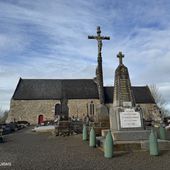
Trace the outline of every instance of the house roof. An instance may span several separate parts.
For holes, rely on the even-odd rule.
[[[67,98],[68,99],[98,99],[99,97],[98,93],[97,86],[93,79],[22,79],[20,78],[12,99],[15,100],[50,100]],[[144,86],[140,87],[132,87],[132,89],[136,103],[155,103],[155,102],[148,87],[147,86]],[[114,87],[104,87],[105,99],[106,103],[112,103],[113,101],[113,92]]]

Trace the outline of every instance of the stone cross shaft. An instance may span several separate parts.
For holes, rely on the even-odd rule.
[[[122,59],[124,58],[124,54],[123,56],[122,52],[119,52],[117,56],[119,59],[119,65],[122,65],[123,64]]]
[[[96,69],[96,73],[97,83],[99,96],[100,104],[104,104],[105,102],[104,92],[103,83],[103,78],[102,63],[102,53],[101,55],[102,47],[102,40],[110,40],[110,37],[105,36],[101,36],[101,31],[99,25],[97,28],[97,35],[95,36],[88,36],[88,39],[96,39],[98,43],[98,64]]]

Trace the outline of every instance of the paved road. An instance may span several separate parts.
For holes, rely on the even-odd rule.
[[[6,138],[7,142],[3,144],[0,143],[0,169],[25,170],[88,170],[149,170],[170,170],[170,151],[163,152],[161,156],[152,157],[146,152],[115,154],[114,158],[110,159],[105,159],[103,156],[103,152],[96,148],[90,148],[87,143],[82,143],[80,136],[62,137],[56,137],[46,134],[39,134],[33,133],[30,129],[26,129],[9,135]],[[11,163],[11,166],[2,166],[3,162],[7,163]]]

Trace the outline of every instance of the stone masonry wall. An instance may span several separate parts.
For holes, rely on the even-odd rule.
[[[141,107],[144,113],[143,112],[144,116],[143,114],[144,119],[148,120],[151,119],[156,121],[160,121],[160,115],[159,111],[156,106],[156,104],[139,104]]]
[[[69,116],[79,116],[77,117],[82,118],[83,116],[83,114],[87,114],[87,104],[91,104],[90,103],[92,100],[94,104],[94,115],[96,114],[96,110],[95,106],[100,103],[98,99],[76,99],[72,100],[69,100],[68,102],[69,112]]]
[[[26,120],[32,124],[37,124],[38,122],[38,116],[43,114],[44,120],[50,120],[54,119],[55,109],[55,105],[59,103],[60,105],[60,100],[11,100],[10,110],[7,122],[14,121],[14,117],[16,121],[21,120]],[[73,100],[68,100],[69,114],[70,117],[73,116],[81,118],[83,117],[83,114],[87,114],[87,104],[91,104],[90,103],[92,100],[94,104],[94,117],[96,113],[96,105],[100,103],[98,99],[71,99]],[[153,118],[155,120],[159,120],[160,118],[159,113],[155,108],[155,104],[140,104],[140,105],[144,112],[144,115],[143,115],[145,119]],[[109,108],[113,105],[111,104],[107,104],[107,107]]]
[[[54,119],[54,113],[52,113],[54,109],[54,107],[56,103],[60,103],[60,101],[56,100],[11,100],[10,109],[9,115],[7,120],[10,121],[14,121],[14,118],[16,121],[21,120],[25,120],[31,123],[32,124],[37,124],[38,122],[38,116],[43,114],[44,120],[49,120]]]
[[[11,100],[9,116],[8,117],[7,122],[14,121],[14,118],[16,121],[21,120],[25,120],[31,123],[32,124],[37,124],[38,122],[38,116],[43,114],[44,120],[53,120],[54,118],[55,110],[55,106],[56,104],[60,104],[60,100]],[[99,103],[99,100],[95,99],[77,99],[73,100],[68,100],[69,114],[69,116],[77,116],[80,118],[82,118],[83,114],[86,114],[87,112],[87,104],[93,101],[94,105]]]

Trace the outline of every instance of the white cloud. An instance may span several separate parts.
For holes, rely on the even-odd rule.
[[[87,36],[96,34],[96,26],[100,25],[102,29],[102,35],[111,36],[111,40],[103,42],[103,62],[105,85],[113,85],[114,71],[118,63],[116,56],[119,51],[123,51],[125,55],[124,62],[129,69],[131,79],[133,85],[157,84],[160,85],[161,91],[169,103],[170,97],[167,95],[169,91],[169,75],[170,69],[169,65],[170,61],[170,49],[169,42],[170,28],[169,23],[170,15],[168,11],[170,4],[167,0],[163,4],[162,1],[147,1],[143,0],[139,2],[135,1],[80,1],[76,0],[72,1],[67,0],[65,1],[59,0],[43,1],[39,0],[35,1],[18,0],[14,2],[6,1],[0,2],[0,66],[1,96],[0,101],[3,108],[7,108],[11,96],[15,88],[19,77],[28,78],[93,78],[95,73],[97,52],[97,45],[96,41],[87,39]],[[166,84],[166,88],[162,85],[159,83]],[[4,93],[3,89],[7,90]]]

